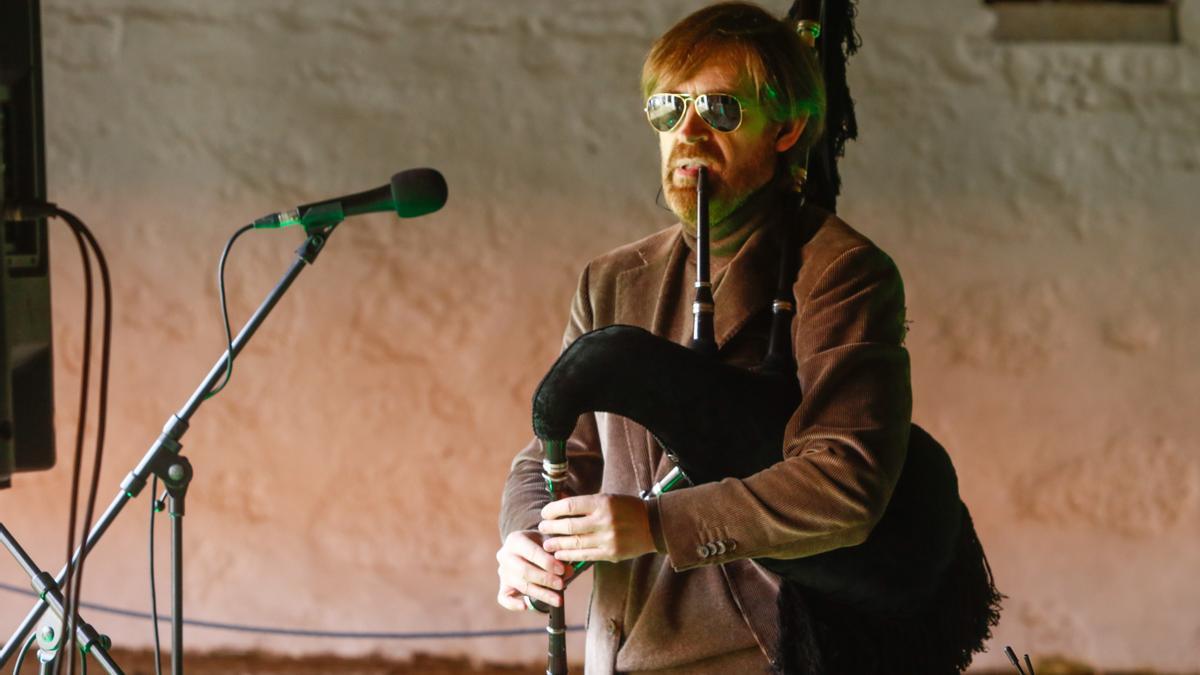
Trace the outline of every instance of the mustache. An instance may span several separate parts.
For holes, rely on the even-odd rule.
[[[710,166],[716,163],[716,158],[710,154],[699,150],[678,150],[671,153],[667,166],[674,167],[683,162],[690,161],[700,161]]]

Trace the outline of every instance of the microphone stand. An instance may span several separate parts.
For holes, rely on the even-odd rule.
[[[66,612],[61,591],[53,578],[46,572],[39,568],[6,528],[0,523],[0,540],[30,577],[35,591],[48,603],[56,615],[62,619]],[[121,675],[122,671],[112,660],[107,651],[109,644],[107,636],[102,636],[78,614],[72,623],[78,642],[85,654],[91,653],[110,675]],[[56,631],[54,625],[44,625],[38,634],[39,656],[43,671],[50,667],[61,654],[57,649],[67,640],[60,632]]]
[[[341,209],[334,205],[328,208],[315,207],[306,214],[304,221],[306,239],[296,252],[296,259],[232,342],[231,352],[224,353],[182,408],[169,418],[160,435],[137,465],[122,482],[118,494],[74,553],[71,564],[74,568],[85,551],[90,552],[128,502],[139,495],[151,475],[157,476],[166,486],[171,517],[172,561],[171,587],[172,593],[172,675],[183,675],[183,568],[182,521],[186,491],[192,477],[191,463],[180,454],[182,447],[180,440],[187,431],[190,420],[225,371],[227,359],[238,355],[306,265],[313,263],[344,216]],[[66,567],[54,578],[38,570],[0,524],[5,544],[35,581],[35,586],[40,598],[0,652],[1,669],[20,647],[47,608],[53,603],[56,613],[62,614],[59,586],[64,582]],[[100,637],[83,633],[85,625],[76,617],[62,617],[80,633],[80,644],[98,656],[109,675],[124,675],[102,649],[96,650]]]

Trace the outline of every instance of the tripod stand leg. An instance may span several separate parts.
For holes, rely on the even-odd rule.
[[[109,644],[107,637],[101,635],[76,612],[73,621],[65,621],[66,611],[61,592],[55,579],[39,568],[5,527],[0,523],[0,542],[13,556],[31,579],[34,591],[42,598],[40,605],[51,608],[58,619],[43,626],[31,640],[36,638],[39,646],[39,661],[45,651],[52,660],[63,642],[67,628],[73,626],[76,640],[83,651],[91,654],[110,675],[123,675],[123,672],[111,658],[107,651]]]

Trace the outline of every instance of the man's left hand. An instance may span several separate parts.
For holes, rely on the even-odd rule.
[[[596,494],[570,497],[549,503],[541,511],[542,520],[537,529],[546,536],[542,547],[561,561],[604,561],[615,562],[654,552],[656,548],[650,526],[647,506],[641,498],[629,495]]]

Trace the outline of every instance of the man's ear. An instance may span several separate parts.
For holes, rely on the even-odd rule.
[[[775,148],[776,152],[785,152],[793,147],[800,137],[806,125],[807,118],[806,116],[784,123],[781,127],[776,139]]]

